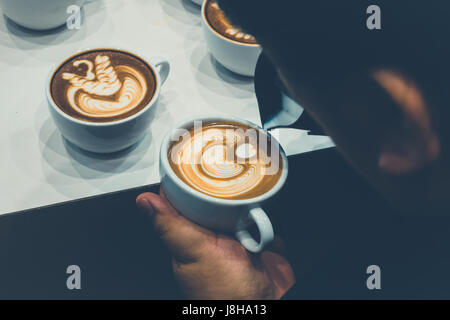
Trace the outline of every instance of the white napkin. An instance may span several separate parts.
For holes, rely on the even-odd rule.
[[[336,145],[333,142],[330,137],[326,136],[318,135],[309,135],[307,130],[304,130],[292,128],[276,128],[269,131],[274,138],[278,141],[284,150],[287,156],[318,150],[333,147]]]
[[[299,104],[283,93],[281,109],[278,113],[266,122],[264,123],[263,127],[270,132],[273,137],[277,139],[280,144],[283,148],[287,156],[323,149],[336,146],[328,136],[316,135],[309,135],[309,131],[298,129],[281,127],[283,128],[270,129],[279,126],[289,126],[296,122],[301,116],[304,110]]]

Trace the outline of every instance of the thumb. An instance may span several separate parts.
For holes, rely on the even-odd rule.
[[[213,240],[215,236],[214,233],[201,227],[180,215],[172,206],[165,197],[161,188],[160,196],[153,193],[144,193],[138,196],[136,200],[138,207],[150,216],[154,225],[155,229],[159,236],[171,252],[177,262],[182,263],[192,263],[197,261],[201,256],[204,245]]]

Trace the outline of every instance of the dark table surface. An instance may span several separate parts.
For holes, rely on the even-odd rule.
[[[276,233],[285,240],[288,258],[295,270],[298,284],[298,298],[356,298],[360,299],[385,298],[448,298],[450,259],[448,244],[450,240],[450,218],[424,215],[416,217],[398,215],[390,210],[379,196],[347,163],[334,148],[289,157],[289,173],[285,187],[264,206],[271,219]],[[113,299],[167,299],[182,298],[172,274],[170,256],[155,234],[149,220],[135,205],[137,195],[145,191],[158,192],[159,186],[155,185],[0,217],[0,298]],[[380,265],[383,271],[382,290],[367,290],[366,285],[366,267],[373,264]],[[70,265],[78,265],[81,269],[81,290],[68,290],[66,268]]]
[[[142,192],[159,192],[159,184],[31,210],[0,217],[0,298],[77,299],[163,299],[182,298],[172,274],[170,256],[155,234],[148,218],[136,208],[135,199]],[[291,222],[293,218],[300,219],[299,193],[305,193],[308,189],[318,195],[324,184],[323,180],[331,178],[338,184],[344,177],[351,179],[342,167],[342,162],[336,150],[332,148],[289,157],[289,175],[285,186],[278,195],[265,205],[277,234],[282,231],[282,222]],[[66,268],[70,265],[77,265],[81,268],[82,290],[68,290],[66,286],[67,273]],[[325,178],[316,177],[315,172],[321,172]],[[328,182],[329,188],[336,188]],[[313,181],[305,184],[302,177],[307,181]]]
[[[90,298],[120,299],[135,298],[154,299],[177,298],[178,292],[172,276],[169,256],[153,233],[149,220],[135,207],[135,199],[138,194],[145,191],[157,192],[160,186],[151,186],[33,210],[26,212],[0,217],[0,298],[55,298],[59,299]],[[82,290],[68,290],[66,286],[66,267],[74,264],[81,267]]]
[[[56,205],[0,217],[0,298],[77,299],[162,299],[181,298],[171,270],[170,256],[155,235],[149,220],[135,205],[135,198],[144,191],[158,192],[159,184]],[[81,268],[82,290],[68,290],[66,286],[66,268],[70,265],[77,265]],[[301,166],[303,156],[296,156],[289,159],[290,166]]]

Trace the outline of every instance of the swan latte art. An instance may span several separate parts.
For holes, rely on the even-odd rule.
[[[240,29],[232,25],[222,10],[219,6],[217,0],[209,0],[206,4],[206,8],[205,13],[206,19],[211,27],[217,32],[221,35],[231,40],[246,44],[257,45],[256,39],[251,35],[241,31]]]
[[[148,105],[156,91],[156,78],[152,69],[147,63],[137,56],[122,50],[110,49],[97,49],[83,52],[69,58],[58,67],[52,77],[50,86],[52,98],[57,106],[64,112],[74,118],[90,122],[108,122],[115,121],[129,117],[137,113]]]
[[[240,123],[223,121],[204,123],[199,127],[194,127],[179,135],[178,140],[173,142],[168,151],[168,157],[170,165],[175,174],[186,184],[196,190],[213,197],[227,199],[249,199],[262,195],[274,187],[280,178],[283,164],[278,144],[272,142],[269,136],[264,132]]]

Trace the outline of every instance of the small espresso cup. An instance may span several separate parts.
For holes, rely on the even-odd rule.
[[[206,10],[209,0],[205,0],[202,5],[201,13],[202,27],[207,46],[210,52],[217,61],[225,67],[235,73],[246,76],[253,77],[254,75],[258,58],[262,50],[260,45],[256,44],[250,44],[232,40],[222,35],[213,28],[208,21],[206,14]]]
[[[51,71],[48,77],[45,89],[50,113],[57,127],[65,139],[82,149],[96,153],[110,153],[119,151],[127,148],[133,145],[141,139],[146,134],[152,118],[151,110],[158,100],[161,88],[168,76],[170,69],[170,64],[165,58],[157,57],[146,59],[145,56],[134,51],[118,48],[101,47],[101,48],[88,49],[80,51],[70,57],[66,58],[55,66]],[[66,113],[59,108],[52,97],[51,88],[51,83],[54,76],[60,66],[73,57],[87,51],[106,50],[116,50],[130,54],[139,58],[146,63],[151,69],[156,81],[156,85],[154,93],[151,99],[145,107],[136,113],[122,119],[109,122],[95,122],[87,121],[75,118]]]
[[[80,7],[90,0],[0,0],[0,6],[4,14],[13,21],[19,25],[34,30],[46,30],[58,27],[66,23],[66,21],[71,15],[69,8],[74,5]]]
[[[273,227],[268,216],[261,207],[262,204],[276,194],[282,187],[286,180],[288,172],[288,164],[286,155],[275,139],[271,139],[272,143],[276,143],[277,150],[279,150],[282,164],[281,174],[275,185],[261,195],[247,199],[226,199],[214,197],[195,190],[178,177],[172,168],[169,159],[169,151],[173,144],[180,136],[180,131],[185,132],[194,127],[196,122],[207,123],[222,121],[239,123],[262,132],[270,138],[270,134],[251,122],[230,117],[211,117],[186,121],[169,131],[163,140],[160,153],[160,167],[161,185],[168,200],[180,213],[192,221],[206,228],[222,232],[232,233],[248,251],[256,253],[262,251],[266,245],[273,241],[274,235]],[[250,233],[248,228],[255,224],[260,234],[259,240],[256,240]]]

